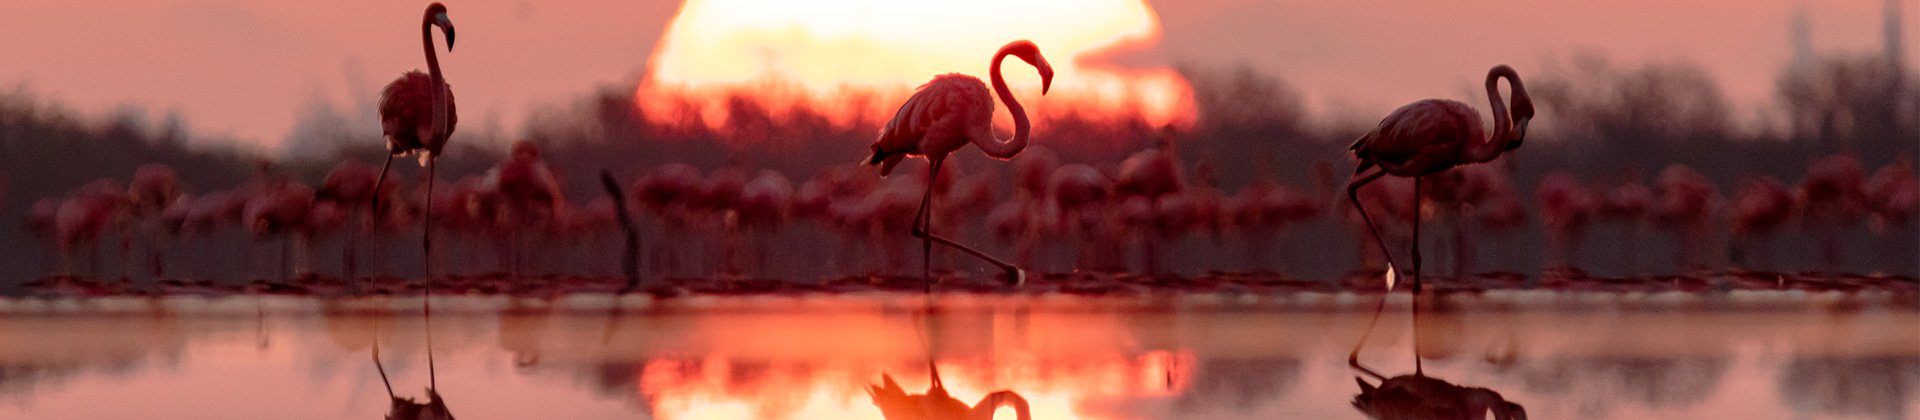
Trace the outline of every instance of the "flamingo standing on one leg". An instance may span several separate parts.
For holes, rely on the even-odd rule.
[[[450,53],[454,43],[455,31],[444,5],[436,2],[426,8],[421,25],[423,45],[429,73],[423,74],[416,70],[408,72],[386,86],[383,91],[379,111],[384,135],[388,143],[389,155],[376,182],[376,191],[383,184],[393,156],[418,153],[427,166],[428,176],[426,191],[428,203],[432,203],[434,161],[441,153],[458,120],[451,89],[442,76],[431,34],[433,26],[440,26]],[[423,260],[431,261],[431,207],[423,217]],[[422,264],[429,268],[423,279],[430,285],[431,275],[430,264]],[[373,207],[377,209],[379,205],[376,197]]]
[[[1840,271],[1844,262],[1841,236],[1859,223],[1866,215],[1864,203],[1864,188],[1866,173],[1859,160],[1851,153],[1840,153],[1815,160],[1809,166],[1807,173],[1798,186],[1798,199],[1804,207],[1803,222],[1819,241],[1822,264],[1829,270]]]
[[[1534,107],[1517,73],[1507,65],[1497,65],[1488,72],[1485,85],[1493,111],[1494,129],[1491,137],[1485,136],[1479,115],[1470,105],[1457,101],[1441,99],[1422,100],[1399,108],[1382,120],[1379,126],[1356,141],[1349,149],[1359,162],[1348,188],[1349,199],[1359,211],[1387,258],[1389,272],[1395,269],[1390,254],[1373,223],[1359,202],[1357,191],[1364,185],[1387,174],[1414,179],[1415,214],[1413,230],[1413,290],[1417,293],[1421,287],[1421,261],[1418,236],[1418,200],[1420,193],[1420,177],[1438,173],[1459,165],[1489,162],[1522,144],[1527,126],[1534,113]],[[1514,108],[1511,114],[1499,94],[1497,83],[1500,78],[1508,79]]]
[[[923,277],[931,291],[931,249],[934,241],[961,250],[993,263],[1004,271],[1009,284],[1018,285],[1024,282],[1024,273],[1013,265],[961,244],[929,232],[932,187],[942,164],[949,154],[972,142],[990,157],[1010,159],[1019,154],[1028,144],[1030,124],[1022,106],[1015,100],[1001,73],[1001,62],[1010,54],[1039,69],[1044,96],[1053,77],[1053,69],[1031,41],[1013,41],[1000,48],[991,61],[990,72],[993,90],[1014,116],[1015,131],[1011,141],[1000,141],[992,131],[993,98],[988,95],[987,86],[976,78],[956,73],[937,76],[915,92],[888,123],[871,147],[873,154],[865,161],[870,165],[878,165],[884,177],[904,158],[913,155],[925,156],[929,162],[928,191],[924,196],[911,232],[923,241]]]
[[[1656,222],[1675,233],[1679,249],[1676,253],[1676,269],[1683,271],[1708,266],[1704,254],[1704,243],[1712,230],[1712,226],[1723,200],[1717,186],[1704,175],[1684,165],[1672,164],[1662,170],[1656,181],[1659,196],[1653,207],[1653,216]]]

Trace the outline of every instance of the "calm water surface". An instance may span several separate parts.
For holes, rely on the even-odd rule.
[[[1345,358],[1362,336],[1380,295],[1306,293],[1286,296],[1088,297],[953,295],[866,294],[810,297],[680,298],[581,296],[553,299],[434,297],[432,318],[421,317],[419,298],[322,299],[278,297],[67,299],[0,299],[0,419],[180,418],[380,419],[390,403],[373,350],[398,396],[424,399],[431,381],[459,419],[607,418],[716,419],[882,419],[866,388],[888,374],[910,393],[926,392],[930,357],[951,394],[969,405],[995,390],[1011,390],[1028,400],[1035,419],[1169,419],[1368,418],[1355,397],[1363,391]],[[1491,391],[1536,419],[1601,418],[1898,419],[1920,416],[1920,315],[1913,296],[1881,293],[1736,292],[1710,295],[1495,292],[1422,299],[1417,322],[1406,294],[1394,296],[1360,354],[1361,365],[1386,376],[1413,375],[1416,343],[1424,378],[1443,381],[1461,392]],[[1385,401],[1368,409],[1396,419]]]

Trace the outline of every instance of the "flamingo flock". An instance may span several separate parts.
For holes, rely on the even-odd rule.
[[[957,73],[940,75],[915,90],[880,130],[860,164],[877,167],[878,176],[850,164],[799,175],[753,167],[736,158],[714,169],[678,162],[633,169],[638,175],[620,181],[606,171],[604,190],[570,195],[562,181],[569,169],[548,164],[536,142],[519,141],[487,172],[437,183],[434,161],[443,153],[458,121],[453,94],[439,60],[435,28],[451,53],[456,32],[444,4],[428,5],[419,22],[427,71],[408,71],[382,89],[379,114],[389,154],[381,169],[357,160],[340,161],[314,186],[263,163],[252,180],[226,189],[199,190],[163,164],[142,165],[127,181],[101,179],[32,204],[24,227],[46,247],[52,277],[150,278],[155,285],[181,285],[235,276],[271,287],[331,276],[355,292],[367,280],[480,276],[558,281],[557,272],[605,274],[606,261],[627,261],[631,287],[642,278],[906,278],[915,273],[927,292],[948,278],[998,277],[1004,286],[1018,286],[1037,274],[1141,274],[1147,279],[1205,272],[1286,273],[1272,264],[1290,228],[1334,219],[1354,233],[1359,272],[1411,278],[1416,294],[1424,282],[1421,221],[1432,218],[1450,227],[1453,277],[1470,277],[1481,241],[1515,241],[1536,210],[1548,244],[1546,267],[1576,269],[1595,226],[1619,230],[1621,266],[1636,272],[1640,230],[1650,226],[1670,234],[1676,270],[1707,270],[1733,263],[1751,269],[1776,267],[1771,243],[1797,228],[1820,243],[1819,259],[1829,270],[1845,264],[1842,236],[1865,225],[1880,238],[1911,232],[1920,202],[1910,159],[1868,172],[1858,158],[1846,153],[1816,159],[1796,185],[1765,176],[1744,178],[1728,199],[1716,181],[1684,165],[1669,165],[1646,184],[1630,172],[1620,184],[1590,182],[1571,172],[1551,172],[1538,179],[1530,203],[1514,185],[1513,163],[1487,165],[1519,150],[1536,110],[1517,71],[1502,64],[1487,71],[1484,84],[1492,112],[1491,131],[1471,105],[1447,99],[1424,99],[1396,109],[1348,147],[1356,166],[1341,202],[1330,163],[1308,158],[1316,185],[1288,185],[1278,177],[1291,163],[1266,155],[1252,178],[1236,189],[1223,188],[1211,158],[1182,156],[1179,128],[1162,127],[1160,140],[1118,161],[1067,159],[1042,144],[1001,69],[1010,56],[1036,69],[1044,96],[1055,70],[1032,41],[1006,43],[989,59],[988,81]],[[948,158],[968,144],[1012,165],[964,170]],[[393,261],[415,255],[391,242],[418,229],[420,277],[401,273]],[[225,273],[193,262],[222,256],[226,236],[250,237]],[[418,156],[424,180],[388,179],[394,156]],[[1013,116],[1012,138],[997,138],[992,124],[997,100]],[[103,255],[118,256],[122,273],[101,272]],[[339,242],[337,265],[314,257]],[[1398,244],[1409,245],[1410,267],[1395,262]],[[925,167],[890,177],[909,157]],[[1239,262],[1224,262],[1212,255],[1239,247]],[[135,270],[135,249],[144,250],[143,270]],[[1880,248],[1909,245],[1896,239]]]

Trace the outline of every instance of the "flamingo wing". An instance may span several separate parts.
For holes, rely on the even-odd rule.
[[[387,85],[382,92],[379,110],[382,123],[383,134],[387,139],[390,153],[397,155],[428,148],[432,132],[432,95],[434,87],[430,75],[417,71],[410,71]],[[446,91],[448,119],[445,133],[450,135],[457,123],[457,115],[450,86]],[[436,155],[439,150],[429,150]]]
[[[966,144],[972,125],[989,125],[993,109],[993,103],[983,83],[973,77],[955,73],[939,76],[919,87],[882,130],[878,139],[872,146],[873,153],[866,163],[870,165],[881,165],[882,176],[888,175],[905,155],[944,155]]]
[[[1378,165],[1389,173],[1402,176],[1417,176],[1444,170],[1455,165],[1462,146],[1484,135],[1479,116],[1471,107],[1461,102],[1441,99],[1430,99],[1416,102],[1397,109],[1382,120],[1379,126],[1360,139],[1351,147],[1356,157],[1363,161],[1362,170],[1370,163]]]

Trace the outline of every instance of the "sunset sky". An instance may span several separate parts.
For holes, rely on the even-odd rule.
[[[1161,68],[1180,62],[1219,66],[1243,62],[1290,80],[1318,111],[1382,113],[1398,104],[1425,97],[1455,97],[1472,87],[1490,64],[1506,62],[1526,73],[1549,61],[1582,52],[1602,53],[1621,65],[1676,58],[1698,63],[1716,77],[1733,100],[1747,107],[1771,99],[1773,78],[1790,58],[1788,26],[1795,9],[1807,10],[1814,48],[1821,54],[1881,51],[1883,0],[1708,0],[1362,2],[1275,0],[1150,2],[1163,28],[1157,47],[1126,57],[1127,64]],[[160,0],[141,2],[79,0],[59,2],[14,1],[0,4],[0,83],[21,87],[93,116],[130,104],[157,115],[177,111],[197,134],[228,136],[263,151],[276,151],[303,109],[323,100],[346,112],[364,112],[368,127],[378,127],[370,107],[380,86],[407,69],[423,68],[417,27],[424,2],[353,0],[310,2],[223,0]],[[532,108],[565,102],[600,87],[636,84],[678,5],[672,2],[584,0],[555,3],[520,0],[447,0],[459,36],[452,54],[442,54],[443,65],[458,95],[464,127],[482,127],[490,120],[516,131]],[[1920,7],[1909,0],[1904,8],[1906,61],[1916,66],[1915,18]],[[985,56],[976,65],[952,70],[985,76]],[[839,59],[886,61],[906,58],[870,56]]]

